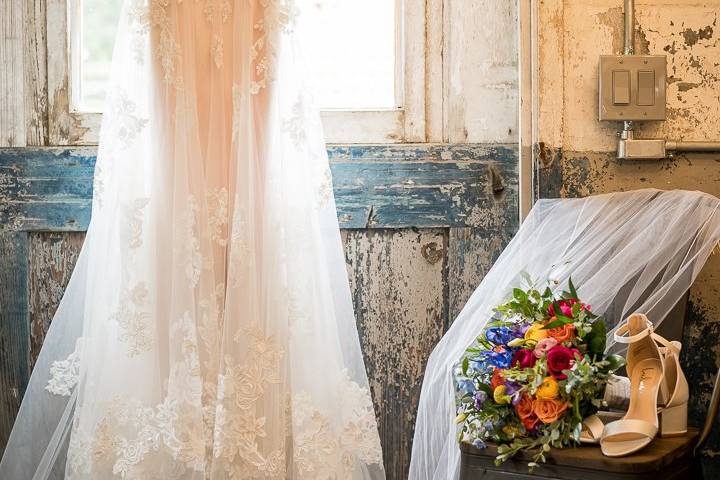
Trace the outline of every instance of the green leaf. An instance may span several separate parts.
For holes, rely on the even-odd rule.
[[[575,321],[571,318],[563,315],[556,315],[557,319],[549,323],[542,328],[545,329],[549,329],[558,327],[562,326],[566,324],[572,323]]]
[[[604,352],[606,345],[606,328],[604,319],[598,318],[593,322],[591,330],[589,334],[589,349],[592,354],[600,355]]]
[[[574,297],[572,298],[579,298],[575,287],[573,284],[572,279],[570,276],[568,280],[568,285],[570,290],[570,294]]]
[[[463,375],[467,375],[467,374],[469,367],[469,361],[468,357],[464,357],[463,360],[462,365],[462,369]]]
[[[478,385],[478,389],[484,391],[490,398],[492,395],[492,390],[490,386],[486,384],[482,384],[482,383]]]
[[[610,371],[616,371],[626,364],[625,359],[621,356],[613,354],[607,356],[606,361],[608,362]]]
[[[527,296],[526,292],[519,288],[514,288],[513,291],[513,297],[519,301],[520,302],[526,302],[527,300]]]

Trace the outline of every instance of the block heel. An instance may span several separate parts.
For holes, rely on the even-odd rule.
[[[683,403],[678,405],[661,410],[659,414],[660,420],[660,437],[671,437],[684,435],[687,431],[687,403]]]

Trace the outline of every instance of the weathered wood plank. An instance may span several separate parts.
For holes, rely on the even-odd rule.
[[[517,148],[500,145],[449,145],[339,146],[328,148],[331,164],[339,221],[342,228],[470,227],[487,228],[499,221],[510,223],[517,215]],[[17,230],[81,231],[86,229],[90,219],[95,148],[0,149],[0,223],[11,224]]]
[[[467,301],[511,239],[518,226],[517,220],[490,230],[471,228],[449,228],[447,283],[448,287],[448,327],[461,311]]]
[[[27,234],[22,232],[0,232],[0,456],[4,449],[22,399],[29,376],[29,332],[28,315],[27,266],[28,245]]]
[[[29,302],[30,354],[31,367],[34,365],[43,343],[45,336],[69,281],[86,235],[78,232],[67,233],[53,232],[34,232],[29,234],[28,279]]]
[[[46,0],[25,0],[24,25],[25,51],[25,58],[24,62],[25,72],[24,85],[26,90],[25,95],[25,116],[26,144],[34,146],[43,146],[48,144],[47,50],[46,25]]]
[[[0,4],[0,147],[13,147],[25,145],[26,138],[25,131],[24,84],[24,45],[23,28],[24,0],[3,0]]]
[[[97,144],[101,122],[101,113],[83,113],[73,112],[71,106],[69,48],[52,48],[48,51],[47,60],[48,123],[48,133],[50,145],[88,145]],[[46,0],[46,33],[48,45],[69,45],[68,36],[70,30],[68,26],[68,0]]]
[[[416,231],[405,229],[401,230],[354,230],[346,232],[346,254],[358,328],[378,419],[387,477],[391,480],[407,478],[416,410],[426,362],[430,353],[443,334],[445,313],[443,281],[446,238],[445,231],[437,229]]]
[[[0,150],[0,224],[10,229],[28,231],[36,230],[81,231],[86,230],[90,219],[92,196],[92,182],[95,158],[95,149],[71,149],[10,149]]]

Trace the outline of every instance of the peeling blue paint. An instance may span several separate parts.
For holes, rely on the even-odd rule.
[[[333,146],[328,149],[331,167],[340,228],[465,227],[473,227],[483,212],[507,215],[502,224],[512,225],[518,209],[517,181],[518,155],[516,147],[504,145],[392,145],[388,146]],[[27,231],[83,231],[89,224],[92,200],[92,181],[96,150],[89,148],[0,149],[0,228]]]

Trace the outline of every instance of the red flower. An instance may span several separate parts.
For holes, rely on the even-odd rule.
[[[502,374],[502,369],[495,368],[492,375],[491,380],[491,388],[493,391],[500,385],[506,384]]]
[[[567,375],[563,374],[562,370],[568,370],[572,365],[576,354],[580,352],[576,349],[571,349],[561,345],[557,345],[547,352],[547,365],[549,373],[558,380],[563,380],[567,378]]]
[[[521,422],[528,432],[530,432],[534,430],[536,426],[539,421],[538,417],[534,414],[521,418]]]
[[[572,310],[572,306],[578,302],[578,300],[573,298],[574,299],[562,300],[557,302],[563,315],[570,318],[573,318]],[[551,317],[555,317],[556,315],[554,304],[551,303],[548,308],[548,315]],[[581,310],[589,311],[591,307],[588,304],[580,303]]]
[[[526,349],[518,349],[513,355],[511,362],[511,366],[518,366],[521,368],[532,368],[537,360],[532,350]]]

